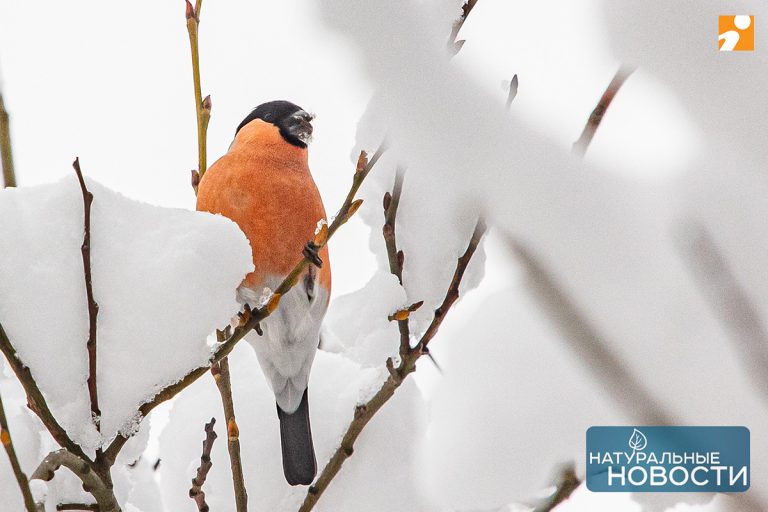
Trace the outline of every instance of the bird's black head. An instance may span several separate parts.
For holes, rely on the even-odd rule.
[[[280,100],[264,103],[255,108],[238,126],[236,133],[253,120],[259,119],[277,126],[285,141],[300,148],[306,148],[308,143],[311,139],[313,128],[311,122],[314,116],[308,113],[300,107],[288,101]]]

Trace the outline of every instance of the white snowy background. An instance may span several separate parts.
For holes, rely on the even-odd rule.
[[[331,351],[318,354],[311,377],[313,429],[320,467],[332,453],[355,408],[383,378],[381,363],[397,348],[397,328],[385,316],[406,303],[427,301],[415,319],[422,328],[443,294],[479,212],[484,212],[492,228],[465,281],[465,294],[430,347],[442,371],[427,362],[370,424],[343,470],[317,505],[320,511],[520,511],[546,493],[559,464],[571,461],[583,470],[585,429],[592,425],[644,423],[637,407],[560,331],[510,247],[511,239],[526,245],[645,389],[681,424],[747,425],[752,431],[752,487],[744,499],[705,496],[594,494],[581,487],[558,511],[664,511],[763,510],[768,502],[766,396],[741,340],[760,334],[723,320],[689,260],[691,240],[704,226],[762,320],[768,310],[768,279],[763,269],[766,253],[768,62],[764,27],[768,6],[755,0],[561,0],[543,1],[480,0],[458,37],[468,40],[458,55],[449,61],[444,46],[461,1],[206,2],[200,28],[203,91],[214,99],[208,141],[209,164],[226,151],[238,122],[258,103],[286,98],[317,114],[309,163],[329,211],[337,209],[347,191],[357,150],[375,150],[385,133],[392,147],[360,191],[366,201],[358,215],[330,243],[335,289],[325,328]],[[88,333],[79,248],[81,206],[70,163],[77,154],[94,190],[94,287],[100,304],[104,359],[106,436],[135,427],[134,406],[205,358],[205,334],[227,322],[234,310],[231,289],[248,268],[246,243],[228,221],[186,212],[195,206],[188,173],[197,163],[190,63],[183,2],[0,1],[0,79],[12,126],[19,191],[0,191],[0,319],[70,434],[91,450],[104,441],[86,428],[85,355],[72,350]],[[115,476],[117,497],[129,512],[195,511],[187,492],[199,458],[204,422],[216,415],[220,432],[205,489],[214,512],[234,509],[218,393],[207,375],[148,420],[125,450]],[[274,403],[249,346],[241,345],[232,356],[232,372],[251,510],[295,510],[305,491],[289,487],[282,478]],[[6,368],[0,386],[24,468],[29,473],[53,446]],[[403,290],[388,273],[381,235],[381,198],[398,164],[408,167],[397,230],[406,258]],[[588,116],[621,62],[639,66],[613,102],[584,160],[569,154]],[[724,55],[716,52],[718,14],[752,13],[758,21],[755,52]],[[0,456],[0,497],[4,510],[23,510],[6,458]],[[48,488],[49,502],[78,498],[77,483],[62,471]],[[518,74],[520,92],[507,112],[505,84]]]

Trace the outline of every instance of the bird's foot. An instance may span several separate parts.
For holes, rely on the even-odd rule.
[[[320,257],[318,252],[320,248],[312,241],[308,241],[303,250],[303,254],[307,260],[319,268],[321,268],[323,263]]]

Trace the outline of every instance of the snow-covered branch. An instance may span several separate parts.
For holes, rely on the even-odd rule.
[[[65,449],[62,449],[51,453],[43,460],[30,478],[48,482],[52,480],[59,468],[63,466],[67,468],[81,480],[83,489],[92,495],[99,506],[100,512],[120,512],[121,508],[116,499],[110,482],[106,481],[104,477],[96,473],[91,463]]]

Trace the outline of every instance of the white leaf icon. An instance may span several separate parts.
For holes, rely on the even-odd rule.
[[[633,429],[633,432],[629,440],[629,447],[635,451],[643,450],[647,445],[647,439],[645,435],[637,429]]]

